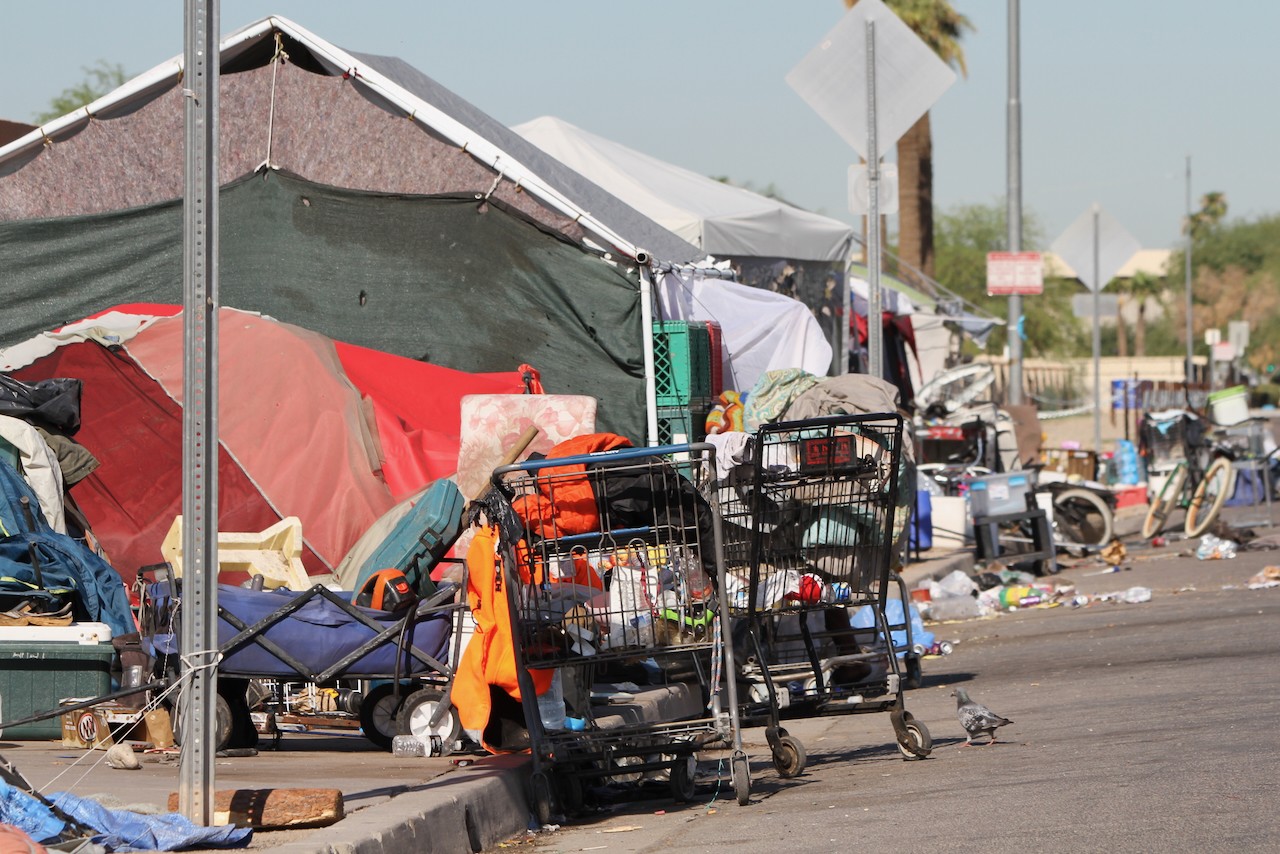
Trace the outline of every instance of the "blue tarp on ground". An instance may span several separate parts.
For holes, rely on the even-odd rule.
[[[96,802],[68,793],[54,793],[49,799],[57,808],[80,824],[99,832],[91,840],[113,852],[150,851],[176,851],[188,848],[241,847],[248,845],[253,830],[229,825],[203,827],[176,813],[146,815],[125,810],[107,808]],[[66,828],[66,823],[48,806],[32,795],[0,779],[0,821],[18,827],[38,842],[55,842]]]

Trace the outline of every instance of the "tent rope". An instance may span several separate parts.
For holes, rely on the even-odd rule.
[[[277,84],[277,73],[279,65],[284,61],[288,61],[289,57],[283,46],[282,34],[278,30],[275,34],[275,51],[271,60],[272,70],[265,159],[255,170],[255,172],[276,168],[271,163],[274,129],[274,118]]]
[[[486,203],[496,190],[504,177],[504,173],[499,169],[492,184],[487,192],[482,195],[477,194],[476,199],[483,204]]]

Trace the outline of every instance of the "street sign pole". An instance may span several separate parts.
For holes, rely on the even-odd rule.
[[[1100,323],[1100,294],[1103,284],[1100,273],[1100,208],[1095,203],[1093,211],[1093,281],[1096,285],[1093,289],[1093,336],[1092,341],[1094,376],[1094,451],[1100,456],[1102,450],[1101,429],[1101,390],[1100,367],[1101,344]]]
[[[1184,390],[1189,397],[1189,386],[1194,377],[1193,305],[1192,258],[1193,247],[1191,197],[1191,155],[1186,156],[1186,202],[1187,220],[1186,224],[1187,238],[1185,257],[1185,307],[1186,361]]]
[[[217,543],[218,377],[218,249],[219,245],[218,84],[220,73],[219,0],[186,0],[183,63],[185,175],[183,211],[183,320],[184,324],[182,549],[183,557],[181,644],[183,685],[179,707],[184,735],[179,765],[179,811],[196,824],[213,825],[216,700]]]
[[[867,324],[868,330],[868,357],[867,374],[882,379],[882,318],[880,285],[881,243],[879,212],[879,158],[876,119],[876,72],[875,49],[875,21],[869,19],[866,23],[866,65],[867,87],[868,169],[869,198],[868,203],[868,287],[869,291]]]

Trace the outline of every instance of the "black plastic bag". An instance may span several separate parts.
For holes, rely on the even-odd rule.
[[[53,378],[27,383],[0,373],[0,414],[19,418],[46,429],[68,436],[74,435],[80,427],[82,381],[72,378]]]

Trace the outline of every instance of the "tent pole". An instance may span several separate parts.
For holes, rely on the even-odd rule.
[[[647,253],[641,251],[636,253],[640,277],[640,294],[642,318],[642,334],[643,348],[648,445],[655,446],[659,444],[656,404],[656,394],[653,337],[653,292]]]

